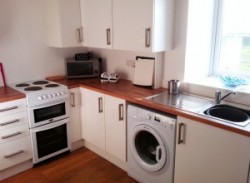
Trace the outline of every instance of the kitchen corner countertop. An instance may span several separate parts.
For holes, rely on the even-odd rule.
[[[24,94],[13,89],[9,87],[0,87],[0,103],[5,102],[6,102],[19,99],[25,98],[25,94]]]
[[[218,120],[193,112],[191,112],[172,107],[168,105],[163,105],[155,102],[151,100],[145,98],[154,95],[159,94],[167,90],[166,88],[161,88],[155,89],[144,87],[136,86],[131,83],[131,81],[121,79],[116,83],[101,83],[99,79],[95,78],[96,79],[72,79],[68,80],[63,78],[51,78],[49,77],[45,79],[51,80],[65,85],[70,89],[78,87],[82,87],[106,94],[114,96],[125,100],[128,102],[147,107],[163,112],[172,114],[177,116],[181,116],[199,122],[220,128],[250,137],[250,125],[246,126],[247,127],[242,127],[228,123],[222,122]]]

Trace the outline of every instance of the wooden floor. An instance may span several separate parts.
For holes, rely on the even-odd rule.
[[[126,172],[92,152],[86,148],[82,148],[69,154],[54,160],[50,161],[26,171],[2,181],[0,181],[2,183],[50,183],[54,182],[63,183],[125,183],[135,183],[136,181],[129,177],[128,177]]]

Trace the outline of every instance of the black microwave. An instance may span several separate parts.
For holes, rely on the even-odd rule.
[[[66,77],[70,79],[73,78],[82,78],[95,77],[99,77],[102,71],[101,66],[102,59],[100,58],[98,59],[94,59],[77,61],[73,59],[66,59],[65,66],[66,64]]]

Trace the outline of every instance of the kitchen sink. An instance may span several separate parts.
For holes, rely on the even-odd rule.
[[[233,123],[242,126],[246,126],[250,121],[250,111],[229,105],[223,104],[217,104],[219,105],[215,105],[205,110],[204,113],[205,115],[213,117],[224,120],[227,122]]]

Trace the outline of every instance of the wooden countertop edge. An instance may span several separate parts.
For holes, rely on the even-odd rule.
[[[233,132],[239,134],[250,137],[250,131],[248,131],[244,129],[238,128],[234,126],[230,126],[221,122],[217,120],[212,120],[200,115],[193,113],[185,111],[168,106],[157,104],[155,103],[140,97],[136,98],[117,94],[117,93],[101,89],[86,85],[87,84],[78,84],[80,85],[75,85],[75,87],[81,87],[106,94],[123,99],[130,103],[136,104],[137,105],[141,105],[145,107],[157,110],[178,116],[184,117],[205,124],[216,127]]]
[[[0,103],[7,102],[11,101],[25,98],[26,96],[22,94],[20,94],[13,96],[5,97],[1,99],[0,98]]]
[[[6,86],[8,87],[0,87],[0,103],[7,102],[15,100],[22,99],[26,97],[26,95],[16,90],[12,89],[13,88]]]

